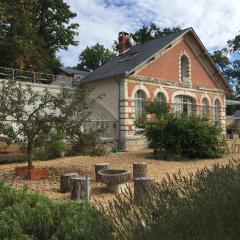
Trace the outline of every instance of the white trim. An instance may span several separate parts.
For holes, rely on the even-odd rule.
[[[213,106],[215,106],[215,101],[218,99],[219,100],[221,104],[221,108],[225,106],[224,105],[220,97],[218,96],[214,96],[213,101]]]
[[[210,98],[207,93],[204,93],[201,97],[200,101],[200,105],[203,105],[203,99],[206,98],[208,100],[209,106],[212,106],[212,102],[211,102]]]
[[[136,85],[132,91],[132,95],[131,96],[132,99],[135,99],[135,95],[138,90],[140,90],[144,91],[147,97],[146,101],[148,99],[150,99],[150,95],[148,90],[143,84],[139,84],[137,85]]]
[[[169,102],[169,97],[167,92],[162,86],[158,86],[155,90],[153,95],[153,99],[156,99],[158,93],[163,93],[165,96],[167,102]]]
[[[174,102],[175,97],[179,95],[183,96],[187,96],[191,97],[195,100],[195,104],[198,104],[196,95],[194,93],[190,92],[187,90],[177,90],[179,91],[175,91],[172,95],[172,96],[171,100],[173,104]]]

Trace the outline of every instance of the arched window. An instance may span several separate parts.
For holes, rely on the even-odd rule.
[[[165,93],[159,92],[156,97],[156,100],[160,102],[161,103],[166,103],[167,101],[166,100],[166,96],[163,94]]]
[[[204,116],[208,116],[209,112],[209,103],[207,98],[204,98],[202,101],[202,112]]]
[[[221,103],[219,99],[216,99],[215,102],[214,110],[215,120],[216,122],[220,122],[221,118]]]
[[[195,108],[195,103],[194,99],[188,96],[185,96],[179,95],[175,97],[174,102],[174,109],[176,113],[185,113],[189,116],[194,114]]]
[[[136,118],[140,117],[144,115],[145,109],[144,110],[145,106],[146,98],[147,98],[145,92],[142,90],[138,90],[135,94],[135,114]]]
[[[181,58],[181,81],[184,82],[189,82],[189,61],[187,57],[188,56],[183,55]]]

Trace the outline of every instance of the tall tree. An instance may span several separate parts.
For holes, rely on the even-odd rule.
[[[149,24],[151,25],[144,25],[132,35],[133,39],[138,42],[144,42],[155,39],[158,39],[164,36],[180,31],[181,29],[180,27],[166,28],[161,29],[160,27],[153,23]]]
[[[113,52],[106,48],[102,45],[98,43],[91,47],[85,47],[87,48],[83,50],[79,57],[79,64],[77,65],[77,69],[81,70],[92,71],[94,70],[103,64],[111,60],[115,55]]]
[[[71,12],[69,6],[61,0],[2,0],[0,7],[0,35],[4,39],[0,43],[0,65],[3,66],[30,70],[34,70],[52,72],[56,67],[60,66],[60,62],[56,57],[56,52],[60,49],[66,49],[70,45],[76,45],[77,43],[74,39],[77,33],[75,31],[79,25],[71,22],[71,20],[77,15]]]
[[[237,59],[231,60],[229,57],[231,53],[231,52],[229,49],[225,48],[223,48],[225,49],[213,51],[212,58],[219,68],[219,69],[225,78],[229,83],[235,91],[235,96],[235,98],[239,97],[240,93],[240,59]],[[232,99],[234,96],[228,96]]]

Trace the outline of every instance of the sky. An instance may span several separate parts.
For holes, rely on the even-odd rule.
[[[234,38],[240,31],[240,0],[149,0],[64,0],[70,7],[73,12],[77,13],[77,17],[72,21],[80,24],[78,31],[79,35],[75,38],[79,41],[79,46],[76,47],[70,46],[67,51],[60,50],[58,54],[65,67],[71,67],[76,66],[78,62],[78,57],[82,50],[97,43],[103,44],[106,48],[111,48],[113,41],[118,38],[118,32],[125,31],[130,33],[134,32],[143,25],[153,22],[162,28],[167,27],[174,27],[179,26],[183,29],[189,27],[193,27],[205,46],[210,52],[216,49],[221,49],[226,46],[227,40]]]

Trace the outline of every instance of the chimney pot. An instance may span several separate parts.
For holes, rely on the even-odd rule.
[[[121,31],[123,32],[119,32],[119,38],[118,36],[119,44],[119,54],[122,54],[128,51],[130,47],[129,36],[129,34],[125,32]]]

